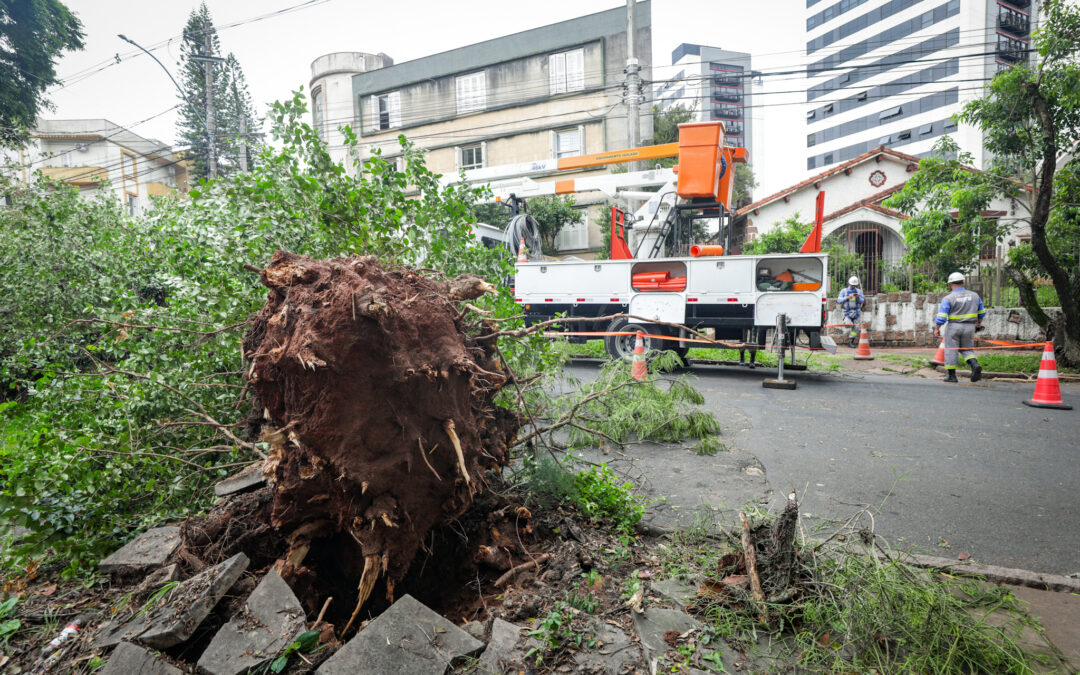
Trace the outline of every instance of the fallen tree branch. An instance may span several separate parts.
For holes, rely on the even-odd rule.
[[[160,330],[197,335],[204,338],[213,336],[246,325],[247,321],[239,322],[211,331],[201,331],[190,329],[149,324],[137,324],[108,320],[95,317],[87,319],[75,319],[71,320],[45,340],[43,344],[50,342],[74,324],[102,324],[127,329],[150,330]]]
[[[596,322],[606,322],[619,318],[628,318],[637,320],[647,324],[664,326],[684,330],[700,339],[716,345],[728,347],[734,347],[734,345],[711,338],[682,324],[662,321],[627,313],[619,313],[600,317],[567,317],[549,320],[518,329],[494,332],[488,335],[478,337],[477,339],[490,339],[494,337],[505,337],[520,338],[552,326],[567,323]]]
[[[500,587],[504,585],[517,574],[530,568],[539,568],[540,564],[548,560],[549,555],[545,553],[539,556],[535,559],[516,566],[507,571],[495,581],[495,586]]]

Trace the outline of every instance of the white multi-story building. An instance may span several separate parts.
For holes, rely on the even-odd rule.
[[[748,148],[751,163],[754,159],[752,144],[752,100],[751,83],[752,71],[750,54],[701,45],[682,43],[672,53],[672,70],[678,69],[673,77],[657,86],[654,93],[655,104],[664,111],[678,104],[695,112],[694,120],[702,122],[718,120],[723,122],[725,129],[725,145]]]
[[[985,83],[1003,68],[1033,58],[1028,49],[1038,3],[1028,0],[806,0],[807,14],[807,148],[806,171],[818,171],[852,159],[878,147],[897,148],[910,155],[923,156],[943,134],[952,134],[962,149],[973,154],[976,167],[987,163],[979,130],[952,120],[966,102],[983,95]]]
[[[188,190],[190,161],[161,141],[142,137],[108,120],[98,119],[39,120],[29,135],[28,142],[16,152],[8,153],[15,179],[27,184],[33,172],[38,171],[52,179],[70,184],[84,194],[107,190],[115,192],[134,216],[150,202],[150,197],[170,195]]]

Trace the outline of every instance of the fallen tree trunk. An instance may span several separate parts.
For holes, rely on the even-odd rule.
[[[358,585],[357,610],[367,599],[379,578],[386,582],[387,595],[405,574],[430,530],[459,518],[485,483],[484,470],[502,467],[520,423],[516,414],[493,404],[494,397],[509,381],[493,357],[495,340],[479,339],[491,331],[469,329],[457,304],[493,289],[471,275],[440,283],[409,269],[385,268],[371,256],[321,260],[279,252],[259,276],[270,291],[266,305],[253,320],[242,347],[250,365],[247,376],[270,456],[263,469],[273,495],[268,519],[289,546],[275,567],[295,588],[307,585],[316,574],[304,562],[315,542],[333,540],[336,572]]]

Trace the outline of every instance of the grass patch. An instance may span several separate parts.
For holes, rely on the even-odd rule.
[[[1042,351],[1033,351],[1024,353],[982,353],[976,357],[984,370],[999,372],[1037,373],[1039,369],[1042,355]],[[1058,364],[1058,372],[1076,373],[1080,370],[1063,366]]]

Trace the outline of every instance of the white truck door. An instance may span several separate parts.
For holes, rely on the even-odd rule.
[[[629,305],[629,314],[642,317],[652,320],[683,324],[685,320],[685,311],[686,307],[685,300],[681,294],[674,293],[647,292],[635,294],[631,299]],[[641,323],[640,320],[630,319],[630,323]]]

